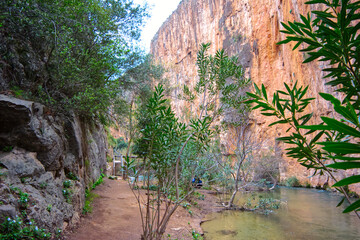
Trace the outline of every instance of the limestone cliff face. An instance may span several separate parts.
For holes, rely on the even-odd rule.
[[[305,14],[312,9],[301,0],[187,0],[183,0],[178,7],[157,32],[151,44],[151,52],[154,57],[170,69],[169,77],[171,84],[175,89],[173,95],[178,95],[179,87],[183,84],[191,84],[196,79],[196,54],[201,43],[212,42],[211,54],[222,48],[230,55],[237,55],[241,64],[246,67],[248,76],[257,84],[263,83],[271,94],[277,89],[283,89],[283,81],[292,86],[297,80],[300,85],[310,85],[309,96],[316,96],[316,92],[329,92],[330,90],[325,86],[321,69],[323,64],[315,62],[307,64],[301,64],[304,59],[303,53],[292,51],[294,44],[280,45],[275,44],[286,37],[279,32],[281,28],[281,22],[299,20],[299,14]],[[255,122],[255,131],[259,139],[266,140],[267,146],[274,147],[280,145],[274,139],[284,133],[284,129],[280,126],[268,128],[273,119],[261,117],[260,112],[255,112],[253,117]],[[291,176],[296,176],[303,182],[309,182],[314,186],[324,184],[328,179],[319,177],[307,178],[312,174],[292,159],[286,159],[280,169],[282,180]],[[324,101],[317,99],[310,107],[317,117],[321,115],[331,115],[330,106]],[[176,99],[174,104],[178,113],[182,112],[183,104]]]
[[[76,115],[65,117],[58,116],[39,103],[19,99],[9,96],[0,94],[0,209],[0,223],[8,217],[15,218],[16,215],[35,220],[39,227],[55,232],[59,229],[65,229],[68,225],[72,225],[79,220],[85,201],[85,189],[99,178],[101,169],[106,169],[107,142],[105,133],[103,128],[94,124],[89,124],[79,119]],[[22,193],[28,194],[27,206],[20,199]],[[63,182],[71,180],[71,186],[66,186]]]

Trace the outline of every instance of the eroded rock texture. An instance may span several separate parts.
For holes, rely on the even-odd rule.
[[[0,94],[0,219],[1,223],[7,216],[14,217],[25,211],[28,219],[34,219],[40,227],[44,227],[51,231],[62,229],[78,221],[85,201],[85,188],[90,185],[99,178],[101,169],[106,169],[106,160],[107,144],[103,128],[94,124],[88,124],[74,115],[70,117],[60,117],[53,114],[44,106],[34,102],[23,100]],[[22,193],[28,193],[28,207],[24,207],[20,199]],[[68,180],[72,177],[70,189],[64,186],[64,181]],[[69,191],[68,200],[64,194],[64,190]]]
[[[183,0],[174,12],[161,27],[151,43],[151,54],[170,69],[169,77],[171,84],[174,89],[173,95],[178,96],[182,84],[191,84],[195,82],[197,70],[195,64],[197,52],[201,43],[212,42],[211,54],[222,47],[230,55],[237,55],[241,64],[246,67],[248,76],[256,83],[265,85],[270,94],[277,89],[284,89],[283,81],[292,86],[297,80],[300,85],[310,85],[309,96],[316,96],[318,92],[330,92],[329,88],[325,86],[321,69],[325,66],[317,62],[302,64],[304,55],[298,51],[292,51],[294,44],[280,45],[275,44],[286,37],[278,31],[281,29],[281,22],[299,20],[299,14],[305,14],[311,10],[309,6],[303,3],[306,1],[292,0]],[[259,112],[255,112],[252,117],[254,121],[254,130],[258,139],[265,141],[269,148],[285,147],[276,142],[275,138],[285,133],[285,127],[279,126],[271,128],[267,127],[274,119],[262,117]],[[281,163],[280,174],[282,180],[292,176],[299,178],[303,183],[310,182],[313,186],[324,185],[329,180],[325,177],[319,177],[307,178],[313,174],[295,161],[284,157],[285,161]],[[315,112],[315,118],[325,115],[332,116],[330,105],[324,101],[318,99],[310,106],[310,110]],[[183,113],[187,111],[182,102],[174,98],[174,105],[178,113]],[[355,186],[355,189],[359,192],[360,188]],[[227,142],[226,135],[223,141]],[[351,175],[352,171],[346,174]]]

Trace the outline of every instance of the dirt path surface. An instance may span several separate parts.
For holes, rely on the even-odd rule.
[[[118,239],[139,240],[141,235],[141,221],[137,203],[127,183],[122,180],[113,180],[105,179],[104,183],[98,186],[94,191],[94,193],[100,195],[94,200],[92,213],[87,215],[81,219],[81,222],[77,229],[73,229],[74,233],[69,233],[65,239],[70,240],[114,240]]]
[[[141,220],[137,202],[126,181],[122,180],[113,180],[105,179],[104,183],[98,186],[93,193],[100,195],[94,200],[93,207],[93,212],[82,218],[79,226],[67,232],[64,237],[68,240],[140,240],[142,229],[141,224]],[[201,232],[200,224],[204,216],[212,211],[217,210],[216,205],[216,197],[208,191],[204,190],[199,191],[200,198],[194,198],[190,209],[179,207],[172,217],[168,225],[164,239],[168,239],[169,234],[171,239],[192,239],[191,232],[194,230]]]

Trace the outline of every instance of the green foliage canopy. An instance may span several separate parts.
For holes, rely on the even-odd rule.
[[[60,0],[5,0],[0,2],[0,49],[2,77],[5,83],[0,86],[2,91],[17,87],[26,90],[31,99],[39,99],[46,104],[58,106],[60,110],[75,110],[85,116],[93,117],[106,114],[108,107],[119,90],[117,78],[126,70],[141,62],[141,52],[133,42],[139,38],[139,28],[147,14],[144,7],[136,6],[132,0],[88,0],[84,1]]]

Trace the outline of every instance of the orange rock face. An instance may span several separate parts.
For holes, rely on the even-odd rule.
[[[325,85],[324,75],[321,71],[325,63],[314,62],[306,64],[302,64],[304,57],[303,53],[297,51],[292,51],[294,44],[279,45],[275,44],[286,37],[281,32],[281,22],[299,20],[301,14],[305,14],[312,10],[309,5],[305,5],[303,0],[183,0],[178,7],[157,32],[151,43],[151,54],[164,65],[169,68],[169,80],[173,89],[174,96],[178,95],[183,84],[193,84],[196,80],[196,56],[200,43],[212,42],[210,53],[222,48],[231,56],[237,55],[240,63],[246,68],[247,74],[253,82],[265,85],[269,94],[278,89],[284,89],[283,84],[284,82],[292,86],[297,80],[300,85],[309,85],[308,97],[316,97],[318,92],[332,92],[330,88]],[[255,123],[253,128],[256,133],[257,138],[266,142],[269,147],[286,147],[279,144],[275,139],[285,133],[286,126],[267,127],[274,119],[261,116],[256,110],[252,115]],[[313,186],[322,185],[328,181],[327,177],[308,177],[313,174],[300,165],[295,160],[287,158],[283,155],[284,161],[280,166],[281,180],[295,175],[302,183],[309,182]],[[311,105],[309,110],[314,112],[316,119],[324,115],[332,116],[331,106],[327,102],[317,99]],[[185,104],[179,100],[174,99],[173,105],[178,113],[184,112]],[[354,186],[353,190],[360,192],[360,186]],[[346,175],[352,175],[349,171]],[[329,185],[333,184],[329,180]]]

